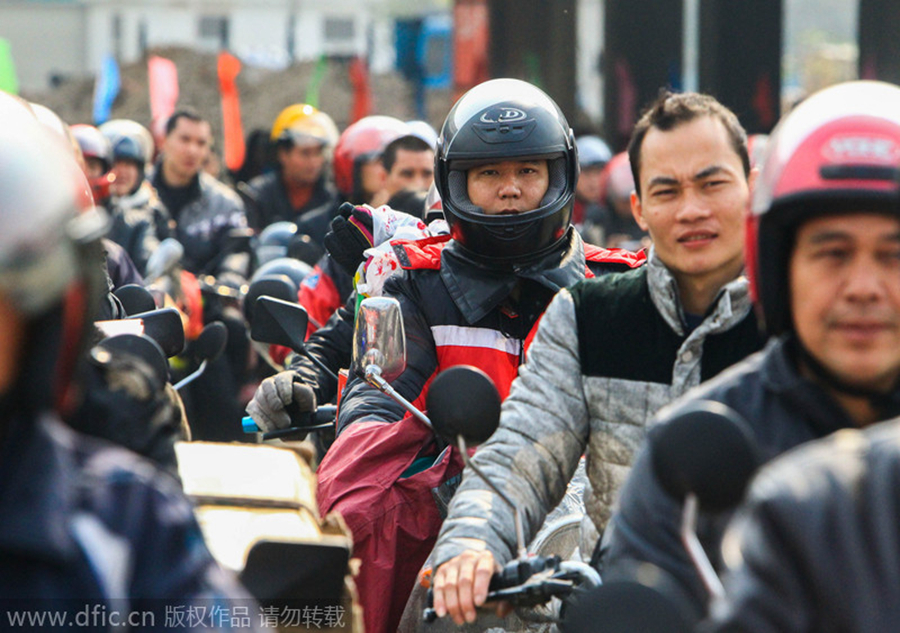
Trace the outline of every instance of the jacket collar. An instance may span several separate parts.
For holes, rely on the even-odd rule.
[[[672,330],[683,337],[685,333],[685,319],[677,284],[670,270],[659,258],[652,246],[648,255],[647,272],[650,296],[657,310]],[[699,329],[703,329],[705,333],[722,331],[729,328],[737,321],[744,318],[752,307],[749,291],[749,283],[745,275],[741,275],[722,287]]]
[[[580,236],[571,226],[562,247],[550,253],[538,261],[512,271],[500,271],[489,268],[468,258],[452,239],[442,251],[440,275],[454,302],[470,325],[478,322],[498,306],[513,290],[519,281],[525,279],[534,281],[554,293],[584,278],[585,264],[584,246]]]
[[[114,206],[119,209],[126,210],[147,206],[156,194],[150,182],[145,179],[141,183],[133,193],[119,197],[114,200]]]
[[[799,343],[794,334],[785,334],[769,343],[771,349],[764,362],[762,375],[768,387],[771,391],[780,393],[800,410],[807,411],[807,416],[816,426],[822,436],[840,428],[857,426],[846,412],[823,386],[803,376],[798,369]],[[878,400],[883,421],[900,416],[900,387]]]
[[[190,189],[192,198],[201,196],[203,188],[208,188],[209,180],[214,178],[202,170],[196,174],[192,180],[186,185],[182,187],[173,187],[167,183],[163,174],[162,163],[162,158],[160,158],[149,173],[148,177],[152,185],[158,192],[160,189],[167,190],[181,190]]]

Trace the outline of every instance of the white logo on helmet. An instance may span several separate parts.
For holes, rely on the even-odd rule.
[[[486,111],[481,115],[480,120],[483,123],[511,123],[525,120],[528,116],[525,112],[516,108],[506,107],[500,107]]]
[[[900,147],[895,140],[889,137],[861,136],[838,136],[831,139],[825,147],[823,153],[830,160],[837,163],[870,162],[896,164],[900,159]]]

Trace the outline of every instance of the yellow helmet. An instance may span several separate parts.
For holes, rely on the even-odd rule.
[[[339,136],[338,129],[329,115],[308,104],[298,103],[283,109],[276,118],[271,131],[271,142],[282,142],[299,143],[313,141],[318,142],[328,147],[333,147]]]

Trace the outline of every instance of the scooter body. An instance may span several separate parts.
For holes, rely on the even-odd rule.
[[[287,445],[248,444],[207,442],[180,442],[176,446],[179,470],[185,492],[195,503],[195,513],[210,551],[220,564],[238,574],[242,582],[262,606],[283,616],[291,612],[319,613],[317,620],[304,622],[302,617],[281,621],[280,630],[311,630],[362,631],[360,611],[355,599],[350,570],[351,537],[338,521],[320,519],[315,494],[315,476],[305,456]]]

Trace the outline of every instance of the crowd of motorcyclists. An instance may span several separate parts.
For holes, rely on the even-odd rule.
[[[333,425],[312,433],[320,514],[338,513],[353,537],[354,581],[366,632],[422,630],[406,607],[419,581],[431,587],[434,614],[459,624],[476,622],[496,572],[520,556],[517,529],[530,541],[565,494],[580,463],[585,473],[581,558],[599,570],[605,586],[647,585],[698,631],[893,631],[900,627],[896,487],[900,450],[894,419],[900,406],[900,87],[876,81],[847,82],[816,93],[787,113],[769,136],[748,137],[737,115],[708,94],[664,92],[642,112],[627,148],[611,148],[592,129],[576,134],[558,105],[538,87],[517,79],[493,79],[462,94],[439,127],[372,114],[340,131],[328,114],[305,103],[287,104],[263,135],[265,163],[216,177],[206,171],[213,141],[207,114],[179,106],[157,141],[140,121],[64,122],[42,105],[0,92],[0,611],[57,598],[126,603],[252,601],[250,594],[211,555],[178,480],[176,441],[259,442],[241,427],[245,414],[265,433],[285,431],[322,405],[338,403]],[[712,593],[682,536],[685,499],[672,495],[648,442],[687,410],[707,401],[724,404],[745,422],[762,464],[743,505],[723,510],[700,507],[696,533],[725,593]],[[459,449],[422,421],[430,386],[441,372],[459,364],[476,368],[491,378],[503,402],[497,431],[470,456],[482,475],[464,467]],[[369,297],[391,297],[399,306],[405,338],[404,370],[390,380],[397,399],[351,368],[355,320],[361,303]],[[256,282],[264,279],[306,310],[305,353],[250,340]],[[95,325],[168,309],[176,315],[182,345],[118,343]],[[208,354],[210,324],[217,324],[216,354]],[[243,621],[213,628],[263,628]]]

